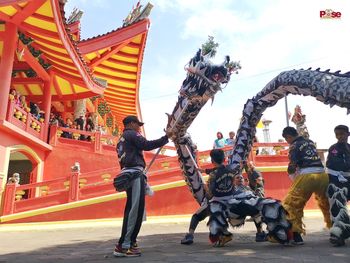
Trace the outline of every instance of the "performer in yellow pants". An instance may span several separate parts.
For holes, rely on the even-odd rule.
[[[289,152],[289,160],[288,171],[289,177],[294,181],[283,203],[283,205],[288,214],[287,218],[292,223],[293,239],[293,244],[300,245],[304,244],[301,234],[305,234],[305,231],[302,220],[304,207],[314,192],[317,201],[322,211],[328,229],[331,225],[328,199],[326,195],[326,191],[329,183],[328,177],[324,170],[324,167],[317,153],[316,145],[310,140],[298,135],[297,130],[292,127],[286,127],[283,131],[282,135],[290,145]]]
[[[283,206],[288,213],[287,219],[292,223],[292,231],[305,234],[305,229],[302,220],[304,214],[303,210],[307,202],[310,198],[313,193],[314,193],[318,204],[323,214],[325,222],[328,228],[331,227],[331,222],[329,212],[329,206],[328,199],[326,195],[326,191],[328,184],[328,175],[324,173],[311,173],[297,176],[294,181],[286,197],[283,202]]]

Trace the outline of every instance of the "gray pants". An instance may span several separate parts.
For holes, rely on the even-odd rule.
[[[127,200],[125,208],[124,213],[123,223],[121,236],[118,243],[122,248],[131,248],[132,244],[136,242],[136,239],[141,227],[144,215],[145,203],[145,183],[144,176],[140,176],[140,177],[136,179],[132,182],[131,187],[128,188],[126,192],[127,196]]]

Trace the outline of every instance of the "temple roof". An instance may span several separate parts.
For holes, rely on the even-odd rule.
[[[53,77],[50,84],[53,101],[74,100],[99,95],[103,95],[119,125],[125,116],[131,114],[141,116],[139,105],[139,86],[143,54],[150,22],[148,16],[152,5],[148,4],[142,11],[139,3],[124,21],[124,26],[108,33],[80,41],[70,32],[71,25],[67,24],[64,14],[64,6],[65,0],[2,0],[0,4],[0,20],[18,25],[19,38],[14,66],[14,72],[11,85],[22,94],[28,96],[30,100],[40,99],[43,95],[43,82]],[[2,49],[2,41],[6,24],[0,24],[0,56]]]
[[[117,29],[106,34],[81,41],[78,45],[79,49],[96,77],[107,80],[108,86],[104,93],[104,98],[107,102],[113,114],[116,118],[117,123],[121,126],[122,119],[127,115],[141,115],[139,107],[139,89],[140,75],[144,49],[149,26],[150,23],[148,19],[144,19],[127,27]]]
[[[105,86],[95,79],[86,63],[82,57],[77,47],[77,43],[73,40],[68,30],[64,15],[64,1],[54,0],[39,0],[17,1],[5,0],[0,5],[0,19],[6,22],[17,24],[20,37],[17,48],[17,56],[14,66],[14,72],[21,71],[13,76],[12,86],[18,90],[21,94],[29,96],[29,98],[34,99],[43,95],[43,90],[42,85],[43,81],[50,79],[49,75],[52,74],[53,76],[50,86],[53,100],[74,100],[92,96],[103,93]],[[35,72],[34,74],[25,74],[26,62]],[[5,29],[6,24],[0,25],[0,31]],[[51,67],[48,70],[41,66],[46,65]],[[39,59],[41,63],[36,65]]]

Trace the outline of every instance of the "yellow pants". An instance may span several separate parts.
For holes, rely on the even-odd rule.
[[[311,173],[309,174],[299,175],[294,181],[284,201],[283,202],[283,206],[288,213],[287,218],[292,224],[292,231],[305,234],[305,229],[302,220],[304,214],[303,210],[307,202],[310,198],[313,193],[315,194],[316,200],[323,214],[325,223],[329,229],[331,226],[331,222],[329,208],[329,203],[326,194],[327,187],[329,182],[328,175],[325,173]]]

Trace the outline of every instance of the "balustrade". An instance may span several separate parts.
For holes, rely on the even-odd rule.
[[[85,199],[80,189],[82,189],[100,186],[110,186],[110,190],[109,194],[115,191],[111,184],[112,180],[112,174],[117,174],[119,170],[118,166],[110,168],[82,174],[78,171],[72,171],[70,176],[60,178],[41,182],[23,185],[18,185],[11,183],[6,184],[4,195],[4,199],[2,215],[7,215],[22,211],[31,210],[31,207],[40,208],[50,206],[54,195],[59,200],[63,200],[61,204],[72,202]],[[25,197],[25,193],[30,191],[34,192],[37,194],[31,197]],[[97,188],[93,196],[99,196],[100,192]],[[20,206],[20,210],[18,210],[18,206]]]
[[[91,132],[63,127],[59,127],[54,125],[50,127],[49,143],[55,147],[59,142],[60,144],[67,143],[71,143],[77,140],[82,143],[88,147],[90,147],[93,152],[100,152],[104,149],[105,150],[111,150],[115,153],[115,149],[118,139],[119,138],[114,136],[108,135],[103,135],[99,132]]]
[[[6,121],[8,121],[9,122],[30,134],[42,140],[44,140],[45,124],[42,122],[45,120],[41,119],[37,120],[30,112],[29,108],[23,109],[20,105],[16,105],[15,101],[10,99],[8,105]]]

